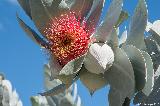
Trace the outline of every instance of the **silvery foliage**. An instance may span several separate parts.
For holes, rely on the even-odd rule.
[[[147,24],[146,31],[147,33],[148,31],[149,35],[145,40],[145,41],[147,45],[147,49],[153,61],[154,67],[154,86],[151,93],[149,95],[145,95],[145,94],[141,92],[142,93],[137,94],[134,100],[135,105],[136,104],[139,104],[140,106],[151,105],[156,106],[160,105],[160,101],[159,97],[160,93],[160,76],[159,78],[160,72],[160,42],[159,44],[160,40],[160,28],[159,30],[160,25],[160,21],[158,20],[156,20],[156,21],[152,23],[148,22]]]
[[[81,100],[78,94],[77,93],[77,85],[75,82],[71,87],[63,92],[56,95],[50,96],[45,96],[47,97],[39,95],[37,96],[33,96],[31,97],[32,105],[33,106],[81,106]],[[48,90],[52,89],[52,88],[57,86],[58,85],[62,83],[61,81],[57,79],[52,79],[51,81],[51,72],[50,67],[49,65],[45,65],[44,68],[44,81],[45,89]]]
[[[9,80],[6,80],[2,74],[0,74],[0,106],[23,106],[23,105],[20,99],[19,98],[18,94],[17,94],[16,90],[12,90],[12,86]]]
[[[26,24],[17,16],[19,22],[21,26],[30,37],[37,43],[41,46],[47,47],[48,43],[44,38],[42,30],[50,18],[55,17],[68,11],[75,11],[78,16],[79,12],[86,20],[86,24],[88,29],[90,29],[90,25],[91,23],[97,26],[95,31],[92,36],[96,37],[96,42],[92,43],[87,53],[84,55],[69,62],[63,67],[59,65],[54,56],[51,56],[51,61],[49,62],[51,70],[51,79],[59,79],[62,83],[43,93],[39,93],[43,96],[48,96],[55,95],[61,92],[65,92],[77,79],[80,79],[84,85],[88,88],[89,92],[92,94],[97,90],[109,84],[110,85],[109,98],[109,106],[120,106],[128,104],[129,105],[131,99],[136,95],[135,100],[137,97],[137,95],[144,95],[148,96],[154,91],[154,87],[156,87],[156,80],[154,76],[154,71],[158,70],[159,62],[159,51],[158,53],[159,47],[159,37],[155,31],[151,30],[152,37],[145,38],[144,34],[147,24],[147,20],[148,16],[147,7],[145,0],[139,0],[136,8],[133,15],[129,26],[129,30],[124,32],[119,40],[118,35],[118,26],[128,17],[127,13],[122,10],[123,4],[123,0],[112,0],[106,16],[99,25],[97,25],[103,6],[104,0],[52,0],[19,0],[19,2],[26,13],[35,24],[37,28],[41,33],[43,37],[39,35],[31,28]],[[137,99],[140,100],[140,98]]]

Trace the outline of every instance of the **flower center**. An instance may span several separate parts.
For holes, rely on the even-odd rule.
[[[61,42],[63,47],[66,46],[70,45],[74,40],[74,38],[73,38],[69,35],[65,35],[65,36],[64,40],[63,38]]]
[[[85,24],[81,23],[79,19],[76,18],[73,12],[68,13],[70,14],[65,14],[60,16],[60,17],[53,18],[49,23],[47,27],[45,28],[44,33],[45,34],[47,39],[50,43],[51,45],[49,49],[50,53],[55,55],[61,65],[65,65],[66,64],[70,61],[86,53],[88,49],[88,45],[90,41],[90,37],[85,29]]]

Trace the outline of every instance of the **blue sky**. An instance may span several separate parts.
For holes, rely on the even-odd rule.
[[[18,12],[22,18],[23,19],[24,19],[27,24],[34,27],[33,23],[28,18],[20,7],[15,0],[0,0],[0,10],[1,8],[0,17],[0,72],[4,73],[7,78],[8,79],[12,82],[13,86],[17,91],[24,105],[25,106],[31,106],[30,102],[29,97],[33,95],[36,95],[38,92],[43,91],[43,64],[48,62],[47,61],[47,57],[45,53],[41,50],[39,46],[38,46],[29,38],[26,35],[20,27],[16,19],[16,12]],[[82,102],[84,106],[104,106],[108,105],[107,98],[108,89],[104,88],[98,91],[91,97],[88,92],[86,88],[82,85],[80,81],[78,81],[78,85],[79,95],[81,96]],[[153,22],[155,20],[160,19],[160,12],[157,10],[160,10],[160,0],[147,0],[149,16],[149,21]],[[132,14],[138,0],[124,0],[124,10],[125,10],[129,11],[130,15]],[[104,13],[105,13],[111,0],[105,0],[107,1],[104,9]],[[128,22],[128,21],[122,26],[121,30],[122,28],[123,30],[126,23],[127,26]]]

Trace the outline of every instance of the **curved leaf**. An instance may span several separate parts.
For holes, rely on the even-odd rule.
[[[145,95],[150,96],[148,95],[152,92],[154,84],[154,72],[152,60],[150,56],[147,52],[142,51],[142,55],[144,56],[146,64],[147,72],[147,81],[143,90],[142,90]]]
[[[113,28],[112,32],[109,36],[108,34],[107,41],[106,43],[113,49],[117,48],[118,46],[118,38],[117,29],[115,28]]]
[[[140,49],[144,49],[145,50],[144,36],[144,32],[146,28],[147,22],[147,9],[146,5],[145,0],[139,0],[139,2],[136,8],[130,24],[130,27],[128,35],[127,41],[126,43],[130,45],[133,45]]]
[[[90,93],[93,93],[97,90],[103,87],[107,84],[107,82],[104,78],[102,74],[98,75],[93,73],[91,73],[86,69],[84,68],[86,67],[82,67],[80,74],[80,79],[82,82],[88,89]]]
[[[104,20],[104,21],[98,28],[95,34],[95,35],[99,35],[97,37],[98,41],[105,42],[106,42],[106,40],[107,36],[111,33],[118,20],[121,13],[122,8],[123,0],[113,0],[111,3],[107,13],[107,15]]]
[[[87,22],[86,23],[86,29],[90,31],[92,33],[95,29],[99,21],[99,19],[101,15],[102,9],[104,5],[104,1],[106,0],[94,0],[93,3],[92,7],[88,14],[86,18]]]
[[[134,72],[131,64],[127,56],[123,50],[119,48],[117,48],[114,52],[115,56],[115,60],[114,63],[110,69],[104,73],[104,76],[105,78],[111,86],[111,87],[115,89],[119,92],[123,94],[124,97],[123,98],[129,97],[129,98],[134,95],[135,89],[135,81]]]
[[[32,29],[21,19],[20,19],[18,15],[17,14],[17,19],[19,23],[22,28],[26,33],[34,42],[43,47],[48,48],[49,46],[49,45],[44,39],[39,36],[41,35],[39,35]]]
[[[85,55],[82,56],[77,58],[67,63],[62,69],[59,74],[60,75],[70,75],[78,73],[78,72],[81,68],[85,57]]]
[[[140,50],[133,46],[124,46],[121,48],[123,48],[132,64],[134,72],[136,84],[136,90],[140,91],[141,90],[143,89],[146,83],[146,70],[147,72],[145,60]]]
[[[32,19],[35,24],[41,33],[43,34],[43,29],[49,20],[51,19],[44,6],[41,0],[30,0],[30,4],[31,12]]]

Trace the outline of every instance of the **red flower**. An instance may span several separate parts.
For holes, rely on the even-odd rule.
[[[45,28],[44,33],[48,41],[50,42],[51,46],[49,47],[49,51],[56,57],[61,65],[65,65],[66,64],[70,61],[86,53],[88,49],[88,45],[90,40],[90,36],[88,32],[85,28],[85,21],[82,22],[82,23],[79,21],[81,20],[76,18],[74,13],[72,12],[68,13],[70,14],[66,14],[59,16],[61,17],[54,18],[50,21],[48,26]]]

